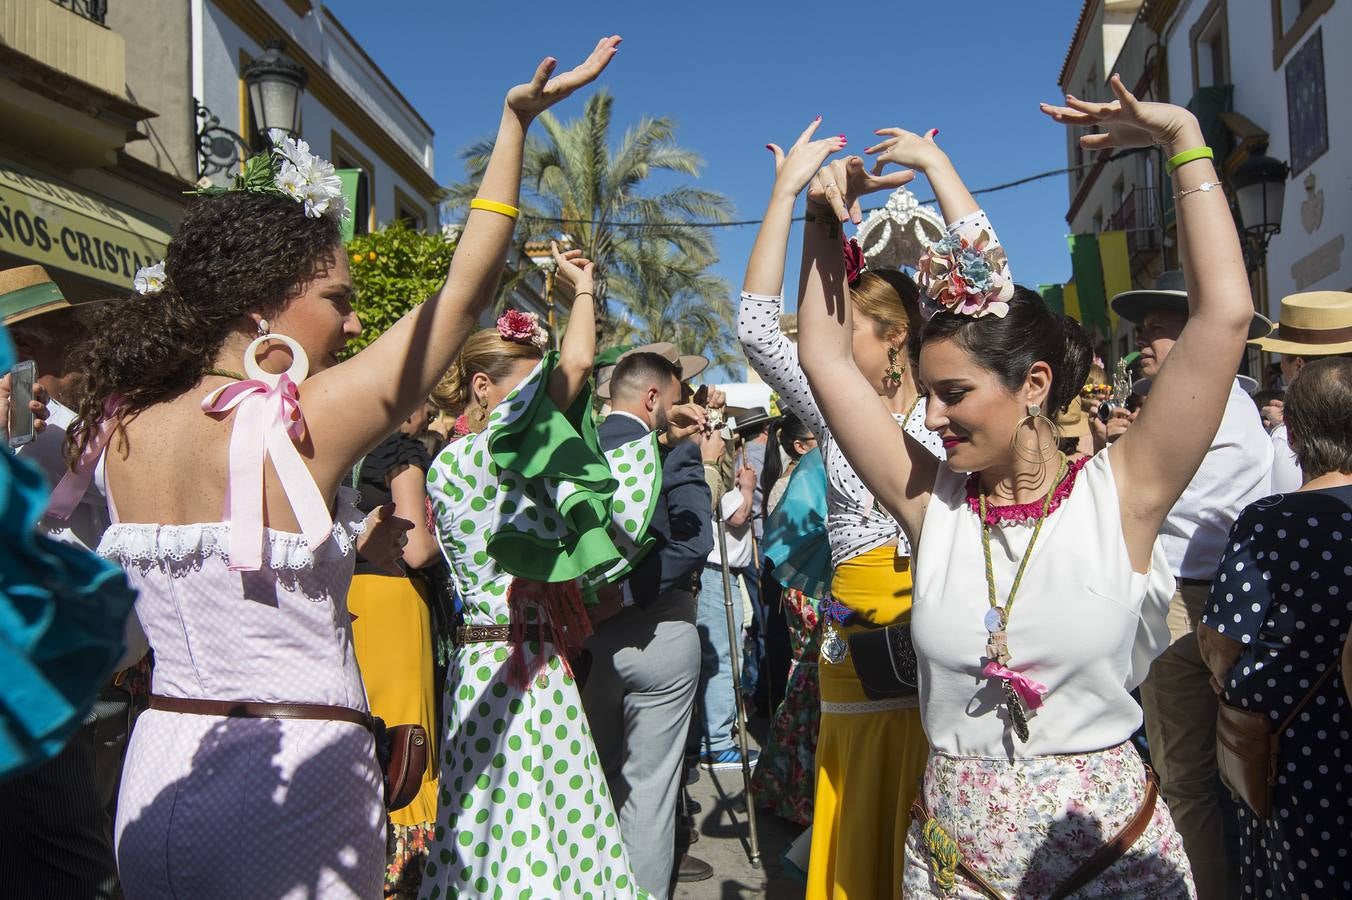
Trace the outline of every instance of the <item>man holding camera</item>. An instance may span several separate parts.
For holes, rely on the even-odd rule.
[[[1269,494],[1273,449],[1252,401],[1235,379],[1217,434],[1193,479],[1166,518],[1160,536],[1177,584],[1168,615],[1172,644],[1156,659],[1140,689],[1151,760],[1191,863],[1199,900],[1234,897],[1231,883],[1235,868],[1227,856],[1215,750],[1217,701],[1210,684],[1210,672],[1200,655],[1196,630],[1205,609],[1225,542],[1235,518],[1245,506]],[[1112,307],[1122,318],[1137,324],[1143,378],[1155,378],[1187,321],[1189,308],[1182,272],[1161,273],[1154,290],[1128,291],[1113,298]],[[1268,334],[1272,322],[1255,313],[1250,330],[1251,339]],[[1131,419],[1114,414],[1108,432],[1109,440],[1129,427]]]

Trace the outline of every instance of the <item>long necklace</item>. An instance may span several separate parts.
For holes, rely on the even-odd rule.
[[[986,647],[986,658],[1004,671],[1011,658],[1008,646],[1007,631],[1010,616],[1018,589],[1043,525],[1048,515],[1053,497],[1067,470],[1066,457],[1062,454],[1056,478],[1049,487],[1033,532],[1021,560],[1003,608],[998,602],[992,561],[991,540],[991,527],[987,518],[987,496],[983,491],[979,496],[979,513],[981,518],[983,551],[990,609],[985,613],[984,624],[989,635]],[[993,675],[1001,679],[1006,711],[1016,734],[1023,743],[1029,740],[1027,713],[1010,677]]]
[[[205,374],[228,378],[238,381],[245,381],[245,375],[236,372],[219,368],[212,368],[207,370]]]

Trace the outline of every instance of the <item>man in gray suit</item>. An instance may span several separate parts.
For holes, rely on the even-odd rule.
[[[676,805],[681,781],[683,756],[700,668],[700,647],[695,625],[694,581],[713,545],[710,517],[711,499],[698,446],[682,438],[701,429],[704,417],[698,407],[681,406],[681,362],[661,354],[637,351],[620,358],[609,383],[612,413],[598,428],[602,448],[608,450],[656,431],[663,446],[662,486],[649,529],[656,545],[624,581],[610,609],[597,609],[595,633],[587,644],[594,660],[583,691],[583,701],[618,814],[621,832],[638,883],[658,900],[668,897],[675,852]],[[698,863],[703,878],[713,874],[706,864]],[[686,857],[685,869],[699,861]]]

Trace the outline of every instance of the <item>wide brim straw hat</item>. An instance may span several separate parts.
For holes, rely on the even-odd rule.
[[[1126,291],[1113,297],[1111,307],[1117,315],[1137,325],[1143,324],[1146,315],[1153,310],[1165,310],[1179,313],[1186,317],[1190,313],[1183,272],[1179,270],[1169,270],[1159,274],[1154,289]],[[1273,322],[1256,311],[1251,319],[1248,336],[1249,340],[1264,337],[1272,331]]]
[[[673,343],[667,342],[658,342],[634,347],[621,353],[615,360],[615,364],[629,356],[639,353],[656,353],[679,367],[681,382],[688,382],[708,368],[709,360],[702,356],[678,353]],[[614,366],[605,366],[597,370],[597,396],[603,399],[610,399],[610,380],[613,373]]]
[[[27,265],[0,271],[0,311],[4,325],[9,326],[41,314],[72,307],[70,303],[42,266],[36,265]]]
[[[1334,355],[1352,352],[1352,293],[1336,291],[1319,291],[1293,294],[1282,299],[1276,332],[1250,342],[1268,352],[1308,356]]]
[[[1090,434],[1088,419],[1077,397],[1056,419],[1055,422],[1060,431],[1062,438],[1079,438]]]

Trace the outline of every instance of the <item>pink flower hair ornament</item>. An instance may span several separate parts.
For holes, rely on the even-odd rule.
[[[843,253],[847,280],[852,286],[867,269],[866,260],[861,247],[855,238],[843,238]]]
[[[543,350],[549,346],[549,337],[547,332],[539,323],[538,314],[509,309],[497,321],[497,329],[503,339],[514,343],[529,344]]]
[[[1002,318],[1007,314],[1014,290],[1006,255],[1002,247],[992,241],[990,233],[982,229],[973,241],[952,233],[931,245],[922,255],[918,263],[916,280],[927,302],[922,303],[922,311],[927,319],[938,311],[945,310],[951,313],[976,317],[991,315]]]

